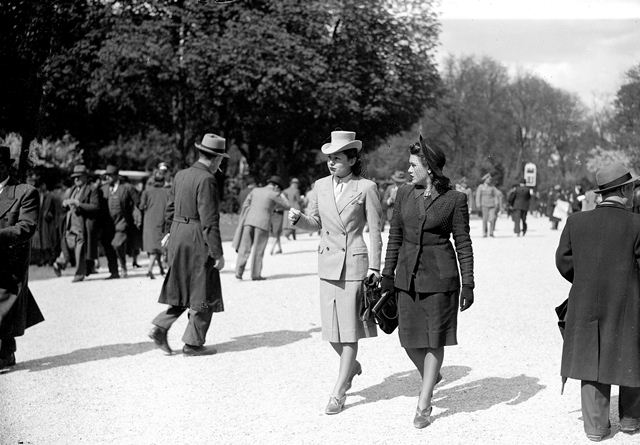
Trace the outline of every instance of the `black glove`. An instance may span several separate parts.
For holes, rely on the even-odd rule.
[[[392,277],[386,276],[382,276],[380,285],[383,294],[387,292],[395,292],[394,282],[394,278]]]
[[[474,301],[474,297],[473,288],[463,285],[460,292],[459,302],[461,311],[465,311],[467,309],[472,305]]]

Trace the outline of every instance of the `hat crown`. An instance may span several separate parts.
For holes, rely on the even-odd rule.
[[[87,171],[86,166],[82,164],[77,164],[79,165],[75,165],[73,169],[73,173],[86,173]]]
[[[351,131],[332,131],[331,134],[331,144],[337,145],[340,144],[346,144],[355,141],[356,133]]]
[[[619,163],[614,163],[600,168],[596,173],[596,182],[599,187],[601,187],[628,175],[630,179],[630,171],[621,164]]]
[[[201,144],[202,147],[214,150],[224,150],[226,145],[226,140],[219,136],[212,133],[204,134]]]

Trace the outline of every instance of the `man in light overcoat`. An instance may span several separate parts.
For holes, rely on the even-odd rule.
[[[16,337],[24,334],[25,329],[44,320],[42,315],[28,287],[28,275],[31,239],[36,231],[40,204],[38,191],[30,185],[20,184],[9,176],[9,169],[12,163],[9,147],[1,146],[0,151],[0,317],[0,370],[15,365]]]
[[[184,343],[183,354],[189,356],[207,355],[215,353],[216,349],[204,347],[206,336],[214,312],[224,311],[219,272],[224,266],[224,261],[219,222],[219,200],[215,174],[223,159],[227,157],[225,139],[213,134],[205,134],[201,143],[195,143],[200,158],[192,166],[177,173],[174,179],[166,209],[165,220],[170,226],[168,249],[168,268],[158,302],[170,305],[152,321],[153,327],[149,335],[159,348],[169,354],[173,353],[167,341],[167,331],[187,308],[190,320],[182,338]]]
[[[494,231],[497,218],[497,213],[500,206],[500,193],[496,187],[492,184],[492,176],[488,173],[482,177],[483,183],[479,185],[476,191],[476,207],[482,211],[482,221],[483,237],[494,236]]]
[[[291,206],[281,194],[283,182],[279,176],[271,176],[267,182],[266,186],[253,189],[244,201],[239,225],[233,241],[238,253],[236,268],[236,279],[242,279],[246,264],[252,252],[251,275],[252,280],[265,280],[262,274],[263,258],[268,241],[271,217],[277,205],[287,211]]]
[[[600,169],[596,175],[597,191],[604,199],[594,210],[570,214],[563,230],[556,253],[556,265],[562,276],[572,283],[568,301],[561,368],[562,377],[581,380],[582,413],[585,431],[589,439],[598,441],[610,434],[609,406],[611,385],[620,385],[619,402],[620,428],[623,432],[631,433],[640,430],[640,216],[629,211],[633,204],[633,183],[637,180],[622,164],[616,163]]]

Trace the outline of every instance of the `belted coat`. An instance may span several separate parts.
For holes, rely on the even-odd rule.
[[[563,277],[572,283],[568,300],[561,367],[561,376],[568,378],[640,388],[640,216],[631,212],[619,204],[600,204],[593,210],[571,214],[562,232],[556,254],[556,267]]]
[[[219,271],[214,267],[215,260],[223,256],[223,252],[219,224],[219,201],[215,177],[203,163],[197,161],[192,166],[177,173],[170,191],[169,200],[166,207],[165,220],[170,226],[170,237],[168,247],[168,262],[169,268],[164,281],[159,299],[160,303],[189,308],[199,312],[220,312],[224,310]]]
[[[11,178],[0,194],[0,338],[22,336],[25,329],[44,320],[39,308],[28,287],[28,275],[31,237],[35,234],[38,220],[40,203],[38,191],[32,186],[25,184],[19,184]]]
[[[397,192],[382,276],[395,277],[394,286],[405,291],[410,291],[412,280],[415,292],[424,293],[447,292],[459,289],[461,284],[474,287],[472,242],[469,233],[469,215],[466,195],[461,192],[449,190],[441,194],[437,194],[425,205],[423,193],[412,184],[403,184]],[[452,234],[455,245],[455,252],[450,239]]]

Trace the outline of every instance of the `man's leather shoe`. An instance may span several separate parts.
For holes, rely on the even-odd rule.
[[[261,276],[259,276],[251,279],[254,281],[259,281],[266,280],[266,278]]]
[[[185,344],[183,348],[183,354],[186,356],[198,356],[213,355],[217,353],[216,349],[212,347],[207,347],[203,345],[201,346],[196,346]]]
[[[325,409],[325,413],[328,415],[332,415],[340,413],[343,410],[346,399],[346,394],[341,397],[335,396],[332,395]]]
[[[56,262],[54,262],[52,266],[54,272],[57,277],[60,277],[62,273],[61,272],[61,266]]]
[[[104,279],[106,280],[118,279],[120,278],[119,274],[110,274],[109,276]]]
[[[640,431],[640,418],[623,417],[620,421],[620,430],[625,433],[630,434]]]
[[[15,355],[13,352],[8,356],[0,358],[0,369],[2,369],[10,367],[15,365],[16,364]]]
[[[84,280],[85,276],[81,275],[75,275],[73,279],[72,278],[72,283],[79,282]]]
[[[173,352],[170,347],[167,340],[167,330],[158,326],[154,326],[151,330],[148,335],[154,342],[159,349],[170,355]]]

